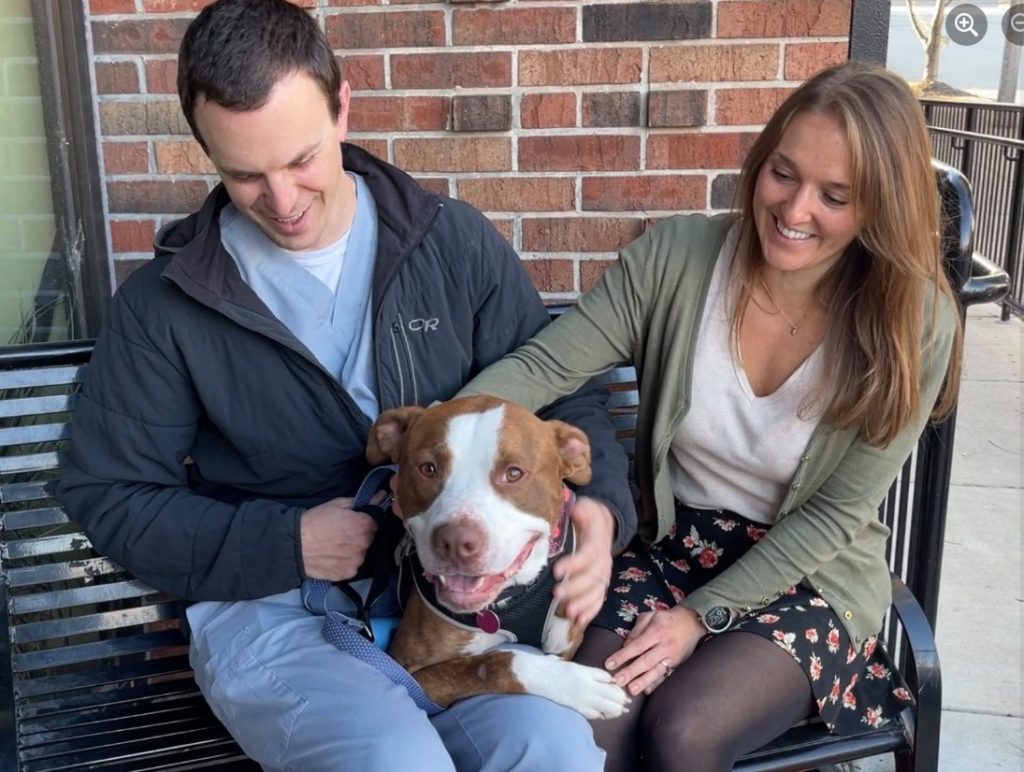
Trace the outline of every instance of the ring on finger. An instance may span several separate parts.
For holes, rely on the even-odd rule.
[[[664,668],[665,672],[665,678],[671,676],[674,670],[669,664],[668,659],[664,659],[660,661],[660,665]]]

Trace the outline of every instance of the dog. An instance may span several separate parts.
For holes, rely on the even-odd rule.
[[[565,618],[552,597],[551,561],[572,547],[574,536],[568,516],[568,490],[562,481],[585,485],[591,478],[589,441],[582,431],[559,420],[544,421],[517,404],[487,396],[471,396],[426,407],[406,407],[384,411],[371,428],[366,456],[372,464],[395,463],[399,466],[393,484],[406,530],[402,572],[414,574],[409,598],[388,653],[412,674],[433,701],[444,708],[461,699],[485,693],[536,694],[577,710],[588,719],[615,717],[625,712],[629,698],[608,672],[569,661],[582,639],[583,629]],[[509,631],[509,616],[528,617],[523,632]],[[545,653],[499,646],[513,642],[533,645]]]

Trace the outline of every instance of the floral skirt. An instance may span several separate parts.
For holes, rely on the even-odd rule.
[[[803,585],[790,587],[771,604],[738,618],[728,632],[740,630],[757,634],[784,649],[800,664],[808,677],[821,719],[833,734],[852,734],[867,727],[881,727],[898,718],[900,712],[912,702],[912,696],[889,666],[876,635],[869,638],[858,652],[837,615],[822,597]],[[664,539],[648,547],[636,540],[616,559],[608,599],[594,623],[626,637],[639,613],[671,607],[730,566],[767,533],[767,527],[736,514],[719,510],[700,510],[677,503],[676,523]]]

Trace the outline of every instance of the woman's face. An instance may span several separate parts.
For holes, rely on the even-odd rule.
[[[856,237],[860,228],[851,198],[851,179],[849,146],[839,122],[830,115],[807,111],[792,119],[778,145],[762,166],[756,182],[753,200],[753,214],[765,261],[770,268],[788,274],[805,276],[815,282],[824,275]]]

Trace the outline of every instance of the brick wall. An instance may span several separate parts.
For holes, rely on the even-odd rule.
[[[851,0],[611,0],[530,0],[422,2],[415,0],[294,0],[309,8],[326,30],[354,90],[350,122],[351,140],[414,174],[430,187],[470,202],[486,213],[522,256],[538,288],[550,298],[570,298],[591,285],[616,252],[653,221],[673,213],[728,208],[742,156],[766,118],[792,87],[826,64],[846,60]],[[205,0],[83,0],[89,9],[112,256],[118,279],[149,256],[155,227],[196,207],[215,181],[210,164],[190,136],[174,95],[175,52],[186,24]]]

